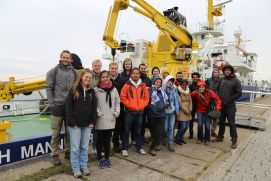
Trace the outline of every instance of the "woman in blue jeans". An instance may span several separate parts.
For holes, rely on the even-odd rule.
[[[168,101],[166,107],[166,113],[164,129],[165,129],[165,133],[167,134],[168,148],[169,151],[174,152],[175,150],[174,145],[173,147],[174,135],[174,127],[176,115],[178,115],[179,111],[178,93],[177,90],[176,86],[174,84],[175,79],[170,75],[169,75],[164,79],[163,84],[163,88],[168,98]]]
[[[198,90],[194,91],[191,93],[191,97],[195,97],[197,104],[197,108],[198,128],[198,139],[197,143],[200,144],[204,142],[207,145],[211,144],[210,143],[210,119],[208,115],[208,111],[211,105],[211,100],[214,100],[216,104],[216,108],[217,110],[221,110],[221,101],[218,95],[213,91],[209,89],[208,88],[205,82],[206,81],[200,80],[197,84]],[[203,124],[205,127],[205,133],[203,137],[203,134]]]
[[[188,87],[188,81],[184,79],[183,78],[180,82],[180,84],[178,87],[179,93],[180,93],[178,98],[179,102],[179,109],[180,109],[179,113],[176,118],[178,123],[178,131],[175,138],[174,142],[179,145],[182,145],[187,143],[183,140],[183,137],[185,133],[188,128],[189,124],[189,122],[192,118],[191,114],[192,108],[192,100],[190,95],[190,91]]]
[[[96,98],[95,93],[91,86],[92,75],[89,69],[84,69],[80,74],[77,79],[73,84],[66,101],[66,118],[68,125],[68,127],[70,134],[71,151],[70,155],[71,161],[71,165],[74,177],[78,178],[84,175],[89,175],[90,173],[88,166],[88,149],[91,131],[94,126],[97,119],[97,102]]]

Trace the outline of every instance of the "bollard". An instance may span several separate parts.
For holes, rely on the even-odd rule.
[[[0,143],[5,143],[7,139],[7,129],[11,128],[11,122],[7,121],[0,120]]]

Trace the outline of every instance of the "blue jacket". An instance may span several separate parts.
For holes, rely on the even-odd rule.
[[[157,96],[159,97],[159,101],[153,104],[151,104],[151,100],[150,100],[149,106],[148,104],[149,113],[148,111],[149,117],[165,117],[166,115],[166,110],[165,112],[166,105],[162,95],[161,89],[159,90],[157,90]],[[150,99],[151,99],[152,91],[152,90],[151,88],[150,95]]]

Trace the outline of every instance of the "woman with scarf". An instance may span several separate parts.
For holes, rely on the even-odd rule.
[[[213,76],[208,79],[207,80],[206,82],[209,88],[215,92],[217,94],[218,94],[218,90],[221,83],[221,79],[222,80],[219,75],[219,70],[217,69],[213,69],[212,75]],[[216,131],[217,123],[217,119],[212,119],[211,122],[212,122],[211,125],[211,136],[215,137],[217,136]]]
[[[190,91],[188,87],[188,81],[184,79],[182,79],[179,83],[181,84],[178,86],[178,90],[180,94],[178,98],[179,100],[180,110],[178,115],[177,116],[178,127],[178,131],[176,135],[175,140],[174,142],[179,145],[187,144],[186,143],[183,139],[183,137],[189,125],[189,121],[193,118],[191,117],[192,105],[192,100],[190,95]]]
[[[98,167],[102,169],[106,167],[110,168],[111,167],[111,163],[109,159],[110,149],[110,143],[112,135],[112,132],[115,127],[116,118],[119,116],[120,110],[120,100],[118,92],[116,88],[115,88],[110,80],[110,74],[109,72],[104,70],[100,73],[100,77],[98,85],[94,88],[97,99],[97,105],[98,103],[97,110],[98,117],[97,122],[95,128],[97,132],[97,147],[98,163]],[[105,153],[105,158],[103,161],[102,156],[102,149]]]
[[[172,152],[174,152],[175,151],[173,143],[174,139],[173,140],[174,134],[174,128],[176,115],[178,115],[179,111],[179,106],[177,89],[175,85],[174,84],[175,79],[170,75],[169,75],[164,79],[163,84],[163,88],[168,98],[168,103],[166,106],[166,115],[164,128],[167,136],[168,146],[168,150]]]
[[[198,139],[197,143],[200,144],[204,142],[207,145],[211,144],[210,143],[210,122],[209,118],[208,113],[210,109],[212,100],[214,100],[216,104],[216,110],[221,110],[221,101],[218,95],[213,91],[209,89],[208,88],[206,83],[202,80],[199,80],[197,84],[198,90],[194,91],[191,93],[191,97],[194,97],[196,101],[197,105],[197,109],[198,127]],[[203,137],[203,123],[205,127],[205,134]]]
[[[149,154],[153,156],[156,156],[156,154],[153,150],[157,151],[161,150],[157,147],[160,143],[163,132],[164,124],[166,113],[165,111],[166,105],[168,98],[165,92],[161,87],[162,87],[162,79],[159,77],[155,77],[157,78],[153,80],[153,84],[151,89],[150,90],[150,102],[148,106],[149,109],[148,116],[150,126],[150,130],[152,138],[152,143],[149,149]]]

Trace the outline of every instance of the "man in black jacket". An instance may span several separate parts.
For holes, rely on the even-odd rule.
[[[196,99],[194,98],[192,98],[192,110],[191,114],[192,118],[189,123],[189,139],[193,139],[193,124],[195,119],[196,109]],[[197,88],[197,83],[200,77],[200,74],[197,72],[193,72],[191,76],[192,78],[192,82],[189,86],[190,93],[191,92],[192,92],[196,90]]]
[[[235,101],[242,95],[242,90],[240,81],[237,79],[234,73],[234,68],[230,65],[225,65],[222,70],[224,75],[224,77],[221,82],[218,91],[218,95],[220,96],[222,103],[219,131],[218,135],[215,139],[214,141],[217,142],[222,142],[224,137],[225,130],[225,126],[226,118],[227,118],[229,124],[230,130],[230,134],[232,143],[231,148],[236,150],[237,146],[237,137],[238,137],[235,123],[236,103]]]
[[[140,78],[146,85],[149,91],[150,91],[151,87],[152,87],[152,83],[151,79],[147,76],[147,65],[143,63],[142,62],[139,66],[140,74]],[[142,136],[142,140],[147,143],[148,143],[148,140],[145,139],[145,128],[148,127],[149,127],[147,123],[147,118],[148,110],[147,106],[144,111],[143,118],[141,134]]]
[[[122,136],[124,125],[124,107],[122,103],[120,105],[120,114],[116,121],[112,142],[113,142],[115,152],[119,153],[121,151],[120,144],[119,140],[123,141]],[[123,80],[118,72],[118,63],[116,62],[112,62],[109,64],[109,68],[110,76],[111,80],[114,86],[117,90],[120,95],[120,93],[122,88],[125,82]]]

